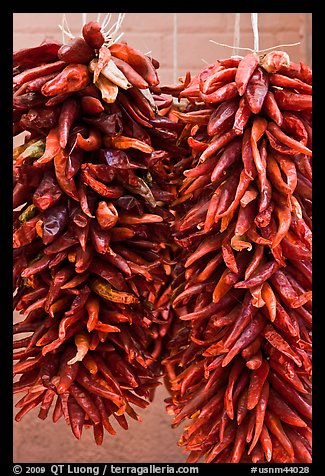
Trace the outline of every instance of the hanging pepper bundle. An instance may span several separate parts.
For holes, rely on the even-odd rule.
[[[108,43],[98,23],[89,22],[83,27],[82,36],[66,44],[50,41],[14,53],[13,94],[14,136],[24,132],[24,143],[14,149],[13,234],[14,262],[13,277],[15,293],[14,306],[22,318],[14,327],[14,335],[23,334],[22,338],[14,341],[14,392],[25,394],[17,403],[16,422],[35,407],[39,408],[38,418],[45,419],[53,406],[52,418],[55,423],[62,415],[77,439],[81,437],[83,427],[93,428],[95,442],[101,445],[105,429],[112,435],[116,433],[109,420],[112,415],[123,429],[128,427],[126,416],[140,420],[133,406],[146,408],[162,375],[158,359],[161,349],[162,330],[169,323],[168,296],[171,272],[169,223],[173,216],[166,206],[176,198],[174,186],[169,185],[169,175],[174,157],[183,153],[175,145],[181,127],[163,114],[171,107],[172,98],[150,91],[159,82],[157,72],[159,63],[124,43]]]
[[[188,462],[285,462],[311,462],[311,330],[312,324],[311,301],[311,241],[312,71],[304,63],[294,64],[283,51],[274,51],[260,57],[254,53],[241,57],[232,57],[219,60],[205,68],[192,79],[188,73],[182,84],[161,87],[161,91],[186,101],[186,107],[174,113],[184,125],[178,144],[190,147],[190,153],[183,157],[175,171],[184,171],[179,176],[178,198],[173,205],[175,211],[174,238],[179,247],[172,297],[173,310],[177,315],[168,336],[167,351],[163,361],[166,371],[165,381],[171,395],[167,400],[167,411],[173,416],[172,427],[187,422],[178,444],[189,451]]]

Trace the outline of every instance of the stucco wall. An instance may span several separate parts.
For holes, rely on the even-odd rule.
[[[105,435],[103,447],[95,446],[91,430],[85,431],[81,441],[76,441],[63,419],[53,425],[51,418],[44,421],[37,419],[37,410],[32,411],[19,423],[14,422],[14,462],[165,462],[178,463],[185,462],[186,456],[176,443],[181,429],[171,430],[170,425],[171,417],[166,413],[164,399],[168,396],[162,385],[157,391],[155,399],[147,409],[141,412],[143,419],[142,424],[131,420],[129,430],[125,431],[116,425],[118,432],[116,436]],[[209,40],[230,44],[233,44],[234,13],[178,13],[175,18],[174,13],[128,13],[122,25],[123,39],[135,47],[146,53],[150,51],[152,56],[160,61],[159,75],[162,83],[172,83],[175,77],[184,75],[188,69],[194,74],[206,63],[212,63],[218,58],[232,54],[232,50],[213,44]],[[293,61],[302,60],[311,66],[311,13],[261,13],[259,17],[259,38],[260,50],[279,44],[300,42],[300,44],[286,49]],[[15,13],[13,17],[14,36],[13,40],[14,50],[37,45],[47,37],[58,39],[62,38],[58,25],[62,20],[62,13]],[[254,47],[249,14],[244,12],[241,16],[241,37],[240,46],[245,47]],[[76,35],[80,34],[81,24],[81,13],[67,13],[67,18],[71,31]],[[87,19],[95,19],[97,14],[87,13]]]

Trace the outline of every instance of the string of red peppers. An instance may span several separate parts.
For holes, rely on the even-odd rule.
[[[293,64],[285,52],[275,51],[260,57],[255,52],[246,56],[220,59],[191,78],[189,73],[182,84],[160,87],[163,92],[187,101],[183,110],[174,112],[184,127],[179,139],[179,145],[189,145],[191,152],[179,162],[179,195],[173,206],[176,216],[173,226],[175,240],[178,245],[178,263],[175,267],[172,301],[176,316],[168,336],[164,363],[166,371],[165,382],[171,396],[167,400],[167,411],[173,416],[172,427],[187,422],[179,442],[189,453],[187,462],[284,462],[311,462],[311,377],[312,365],[311,260],[312,102],[312,71],[304,63]]]
[[[106,44],[99,25],[91,21],[83,27],[83,36],[66,45],[51,41],[14,53],[13,102],[14,136],[24,132],[24,143],[14,149],[13,234],[14,262],[13,276],[15,293],[14,306],[22,318],[14,327],[14,334],[24,336],[14,341],[14,393],[24,393],[16,405],[19,410],[15,417],[17,421],[34,408],[39,407],[38,418],[46,419],[52,406],[54,423],[63,416],[76,438],[80,439],[83,428],[93,428],[96,444],[102,443],[105,430],[113,436],[116,432],[110,421],[111,415],[123,429],[128,429],[127,415],[136,420],[142,419],[132,406],[144,408],[149,404],[162,372],[158,358],[161,351],[161,341],[170,321],[168,294],[171,273],[170,222],[173,216],[166,206],[176,198],[175,187],[170,185],[169,175],[174,157],[181,154],[176,142],[181,126],[164,116],[172,104],[172,98],[152,93],[150,89],[158,84],[157,70],[159,63],[124,43]]]
[[[157,63],[122,43],[107,48],[101,43],[99,27],[92,23],[85,25],[83,36],[67,47],[50,42],[15,54],[14,134],[29,130],[28,141],[14,152],[14,206],[24,208],[15,212],[15,308],[28,316],[14,330],[33,334],[13,345],[25,349],[16,353],[15,374],[23,373],[13,388],[28,392],[17,405],[21,408],[16,420],[41,403],[40,418],[45,418],[56,395],[54,422],[63,414],[78,438],[83,426],[93,427],[97,444],[102,442],[103,427],[114,434],[108,418],[112,413],[122,427],[127,428],[124,412],[138,419],[129,403],[145,407],[161,374],[157,360],[164,346],[165,383],[171,394],[167,410],[174,415],[173,427],[190,416],[191,420],[178,443],[191,453],[187,461],[226,462],[311,462],[311,71],[305,64],[294,65],[284,52],[273,52],[260,58],[256,54],[220,60],[177,86],[158,86]],[[188,100],[183,112],[172,110],[172,121],[165,117],[172,104],[165,94]],[[177,244],[177,265],[171,261],[170,224]],[[140,91],[150,89],[159,113]],[[170,301],[172,267],[174,276]]]

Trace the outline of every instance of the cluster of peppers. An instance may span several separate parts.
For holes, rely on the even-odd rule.
[[[252,462],[311,462],[311,329],[312,325],[311,302],[311,263],[312,253],[311,210],[312,102],[311,70],[305,65],[292,63],[285,52],[274,51],[261,57],[254,53],[241,57],[232,57],[219,60],[205,68],[193,78],[188,75],[183,84],[165,87],[164,91],[179,98],[187,98],[186,108],[173,113],[184,125],[179,141],[190,145],[191,153],[182,159],[183,169],[175,208],[174,238],[179,247],[171,300],[176,315],[169,333],[165,358],[166,383],[171,395],[167,400],[167,411],[173,415],[173,428],[186,420],[186,426],[178,443],[189,452],[188,462]]]
[[[14,342],[15,393],[25,392],[18,404],[17,422],[32,409],[39,406],[39,417],[45,420],[53,404],[53,422],[63,416],[76,437],[80,439],[83,427],[93,428],[96,444],[102,444],[104,432],[116,434],[109,419],[112,415],[123,429],[128,427],[126,416],[141,419],[131,405],[147,407],[162,376],[170,395],[166,401],[173,428],[186,420],[187,424],[178,444],[190,452],[187,462],[311,462],[311,195],[312,85],[311,70],[304,63],[293,64],[286,53],[275,51],[260,57],[256,54],[220,59],[192,78],[190,72],[176,85],[159,85],[158,62],[124,43],[107,44],[98,23],[87,22],[80,37],[65,45],[52,41],[14,53],[14,135],[25,133],[24,144],[14,149],[14,308],[24,316],[14,327],[14,333],[25,335]]]
[[[39,407],[39,418],[45,419],[53,405],[53,422],[63,416],[76,438],[80,439],[83,428],[93,428],[95,443],[102,444],[105,429],[110,434],[116,433],[109,420],[112,415],[123,429],[128,429],[127,415],[136,420],[141,418],[132,406],[147,407],[162,374],[158,358],[161,351],[161,341],[170,321],[168,293],[171,274],[170,222],[173,217],[167,205],[176,198],[175,186],[170,185],[169,172],[173,161],[182,152],[175,146],[180,126],[165,116],[172,104],[172,98],[151,92],[150,88],[158,84],[157,70],[159,63],[124,43],[107,44],[98,24],[90,21],[83,28],[83,36],[66,45],[47,40],[37,47],[20,50],[14,54],[13,100],[14,136],[24,133],[24,143],[14,149],[13,235],[14,259],[14,307],[22,317],[14,326],[14,334],[24,334],[14,344],[14,393],[23,392],[24,396],[16,403],[18,421],[33,408]]]

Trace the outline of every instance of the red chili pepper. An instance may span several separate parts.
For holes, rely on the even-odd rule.
[[[228,425],[225,431],[224,438],[213,447],[211,451],[208,455],[205,460],[206,463],[210,463],[214,461],[216,456],[220,453],[231,444],[235,437],[236,433],[236,428],[237,428],[234,422],[232,422],[232,423]]]
[[[102,423],[105,429],[112,435],[116,435],[116,432],[109,422],[109,416],[104,403],[103,399],[97,395],[96,395],[94,400],[95,400],[96,405],[101,415],[101,417]]]
[[[55,72],[50,74],[36,78],[25,83],[24,84],[26,87],[26,92],[37,91],[39,91],[43,85],[44,84],[48,81],[54,78],[54,77],[59,73]]]
[[[68,156],[62,149],[54,156],[54,165],[56,177],[59,185],[62,190],[69,196],[78,202],[79,200],[77,189],[73,178],[68,179],[66,175],[66,168]]]
[[[283,87],[286,88],[290,88],[307,93],[312,94],[312,86],[309,84],[304,83],[304,82],[299,79],[295,78],[291,78],[287,76],[278,73],[270,75],[270,85]]]
[[[91,60],[94,57],[95,53],[91,47],[89,47],[83,38],[77,37],[67,44],[62,45],[58,51],[58,58],[68,63],[79,63],[88,64]]]
[[[262,109],[265,97],[267,93],[269,84],[269,77],[261,67],[257,66],[249,80],[246,87],[245,94],[246,99],[249,107],[254,114],[258,114]]]
[[[97,364],[99,369],[105,378],[106,382],[115,390],[117,394],[121,394],[123,393],[121,388],[116,378],[112,373],[108,367],[107,363],[106,365],[107,358],[109,354],[106,356],[106,360],[104,360],[97,352],[94,356],[95,361]],[[115,367],[114,363],[112,367]]]
[[[275,390],[271,389],[268,402],[268,407],[280,420],[289,424],[290,425],[298,427],[306,427],[307,423],[299,417],[299,415],[286,404],[281,398],[281,397]]]
[[[87,66],[83,64],[70,64],[63,69],[56,77],[46,83],[42,86],[41,91],[44,96],[54,96],[60,94],[65,94],[81,90],[87,86],[90,81],[90,77]]]
[[[25,222],[13,233],[13,248],[19,248],[28,244],[35,240],[37,237],[35,226],[40,217],[37,216]]]
[[[240,237],[243,237],[248,230],[249,230],[256,215],[256,207],[254,201],[251,201],[248,205],[244,207],[240,206],[238,213],[235,231],[235,236],[232,238],[231,243],[232,247],[238,251],[244,248],[252,249],[252,243],[242,240],[240,244]],[[235,244],[237,243],[234,237],[238,237],[238,245]],[[237,246],[242,244],[242,248]]]
[[[95,249],[98,253],[102,254],[106,253],[109,249],[110,239],[110,234],[108,231],[101,229],[101,228],[97,221],[92,221],[91,220],[89,234],[90,232],[90,238]]]
[[[239,181],[237,182],[238,178],[237,171],[237,174],[234,170],[232,174],[227,181],[229,185],[225,191],[229,193],[224,193],[217,209],[215,217],[215,223],[222,217],[222,221],[220,231],[223,232],[228,226],[232,218],[239,203],[245,192],[248,187],[251,180],[246,174],[246,173],[243,169],[239,176]],[[237,183],[237,186],[234,197],[229,196],[230,194],[235,187],[233,187],[233,183]],[[223,199],[227,197],[227,201]],[[228,199],[227,194],[229,197]]]
[[[298,458],[302,461],[304,461],[308,463],[312,463],[311,449],[307,442],[306,443],[306,439],[297,432],[293,431],[290,427],[286,426],[285,430],[292,443],[293,449],[294,447],[295,456],[298,460]]]
[[[267,459],[270,459],[272,454],[272,448],[270,448],[270,443],[268,439],[267,440],[268,433],[264,423],[265,414],[267,407],[269,396],[269,385],[267,380],[263,384],[257,404],[255,408],[255,427],[254,436],[247,454],[250,454],[260,438],[264,451],[267,449],[266,454]],[[267,441],[263,442],[264,438]],[[265,429],[263,432],[263,427]]]
[[[238,106],[238,99],[232,99],[222,102],[212,113],[210,112],[208,121],[207,126],[207,131],[209,136],[219,135],[223,132],[227,132],[232,125],[233,125],[235,116]]]
[[[231,347],[229,351],[226,355],[222,363],[222,367],[224,367],[244,348],[253,341],[262,330],[265,325],[265,321],[263,317],[258,313],[254,320],[247,326],[233,346]]]
[[[298,141],[297,141],[284,133],[274,122],[270,122],[268,125],[268,129],[274,136],[277,139],[284,144],[288,146],[297,153],[302,153],[308,156],[312,156],[312,151]]]
[[[116,185],[111,185],[110,187],[95,179],[87,169],[88,165],[84,163],[81,167],[82,173],[82,179],[85,184],[88,185],[96,192],[100,195],[109,198],[120,198],[123,194],[123,187]]]
[[[38,414],[38,418],[43,419],[43,420],[47,418],[48,414],[55,396],[55,391],[51,389],[47,389],[45,393],[43,395],[41,406]]]
[[[307,94],[296,93],[289,90],[285,88],[281,89],[275,89],[273,92],[277,103],[281,111],[283,110],[296,111],[302,111],[307,110],[312,108],[312,96]]]
[[[73,93],[71,92],[67,92],[69,93],[65,93],[57,94],[53,96],[45,102],[45,106],[48,107],[52,107],[62,103],[63,102]]]
[[[237,72],[237,68],[235,67],[231,67],[233,68],[228,68],[216,70],[214,74],[210,74],[207,79],[204,83],[203,92],[208,92],[208,90],[213,88],[213,84],[214,85],[221,82],[230,82],[234,80]]]
[[[253,180],[255,177],[257,172],[255,167],[253,154],[251,142],[251,128],[247,128],[244,133],[242,140],[242,160],[244,165],[244,169],[248,177],[249,177]]]
[[[238,160],[240,159],[241,153],[242,142],[240,138],[238,138],[231,141],[224,149],[215,167],[212,172],[211,177],[211,181],[214,182],[216,181],[224,174],[225,170]]]
[[[250,359],[246,361],[246,366],[251,370],[257,370],[262,365],[263,359],[262,354],[259,350],[255,355],[253,355]]]
[[[126,62],[136,70],[138,74],[142,76],[147,83],[151,86],[156,86],[159,82],[156,70],[152,63],[148,57],[132,47],[126,43],[114,43],[110,48],[112,56],[116,57]]]
[[[300,367],[302,364],[300,359],[298,355],[293,351],[291,347],[280,334],[275,331],[271,324],[266,324],[266,325],[263,331],[264,336],[268,341],[273,346],[285,355],[291,359]]]
[[[270,201],[272,192],[271,185],[266,175],[266,165],[267,153],[265,143],[262,143],[259,151],[258,142],[262,137],[267,127],[267,121],[262,116],[257,116],[254,120],[251,133],[251,142],[252,152],[256,169],[258,173],[258,183],[261,195],[259,209],[260,212],[266,209]]]
[[[78,371],[77,380],[80,384],[90,392],[94,394],[109,400],[116,404],[119,407],[118,414],[123,414],[125,407],[125,402],[122,396],[116,393],[109,390],[105,387],[89,377],[85,369],[81,366]],[[73,385],[69,387],[71,388],[74,384],[71,384]]]
[[[219,102],[230,100],[238,96],[238,92],[237,87],[235,81],[224,84],[216,90],[208,94],[206,94],[200,91],[200,96],[203,101],[207,104],[212,104],[221,103]]]
[[[100,414],[94,402],[89,393],[76,383],[71,383],[69,390],[71,394],[79,405],[95,424],[100,423],[101,419]]]
[[[125,75],[127,79],[133,86],[138,88],[141,89],[145,89],[149,86],[147,81],[126,61],[122,59],[115,56],[112,56],[111,58],[118,68]]]
[[[69,419],[71,423],[71,429],[75,437],[79,440],[81,437],[85,419],[85,412],[83,408],[79,404],[73,396],[69,395],[67,402],[67,407],[68,411]]]
[[[39,64],[50,63],[56,60],[58,51],[61,45],[61,43],[54,40],[44,40],[39,46],[28,48],[24,48],[14,52],[13,55],[13,66],[16,67],[26,68],[35,66]]]
[[[55,61],[57,62],[50,63],[35,67],[31,69],[28,69],[17,75],[13,79],[14,84],[20,85],[28,81],[33,80],[42,76],[58,71],[62,69],[66,66],[66,61]]]
[[[54,176],[53,172],[45,172],[42,180],[35,191],[33,195],[33,201],[34,205],[38,207],[42,211],[43,211],[50,207],[62,196],[62,192],[57,183]]]
[[[103,105],[101,101],[98,98],[86,95],[86,96],[81,97],[80,104],[83,112],[87,114],[97,114],[102,112],[105,110]]]
[[[267,462],[271,461],[273,447],[271,438],[268,431],[267,427],[264,423],[263,425],[259,440],[263,449]]]
[[[224,394],[224,407],[226,410],[228,417],[233,420],[234,416],[233,398],[233,394],[234,386],[240,374],[243,369],[244,365],[243,361],[240,359],[235,361],[232,367],[229,376],[228,380],[228,384]]]
[[[46,142],[44,154],[35,161],[34,160],[33,166],[37,167],[44,164],[50,162],[60,150],[60,145],[58,132],[58,128],[54,126],[54,128],[50,130],[46,138]]]
[[[19,362],[13,365],[13,372],[15,375],[20,373],[24,373],[33,369],[38,366],[38,364],[42,361],[43,357],[41,354],[37,357],[21,362]]]
[[[269,365],[267,360],[263,359],[260,367],[252,372],[250,377],[250,381],[248,390],[247,407],[249,411],[256,407],[260,399],[264,383],[267,378],[269,370]]]
[[[302,144],[306,146],[309,140],[310,127],[299,117],[297,113],[285,111],[283,114],[283,121],[282,130],[287,133],[291,135]]]
[[[67,391],[73,382],[74,382],[78,372],[79,365],[78,361],[72,365],[69,365],[68,362],[72,359],[75,354],[75,349],[69,345],[62,356],[60,363],[59,375],[60,379],[57,385],[57,391],[60,395]]]
[[[84,150],[89,151],[96,150],[100,148],[102,142],[101,133],[97,130],[93,128],[89,130],[89,135],[86,139],[79,133],[77,133],[76,146]]]
[[[258,55],[254,53],[247,55],[239,62],[235,78],[235,82],[240,96],[243,96],[246,90],[249,81],[255,70],[258,65],[259,61]]]
[[[58,132],[60,147],[64,149],[67,144],[70,130],[73,124],[79,116],[80,107],[77,101],[73,98],[68,98],[63,104],[61,110],[58,125]]]
[[[277,270],[271,278],[270,281],[282,298],[284,303],[290,307],[293,302],[298,298],[298,296],[287,277],[281,270]]]
[[[215,394],[215,389],[219,384],[217,380],[213,385],[211,385],[209,389],[204,391],[199,392],[193,399],[188,402],[176,416],[172,421],[172,425],[175,427],[184,420],[187,416],[191,414],[200,406]],[[217,372],[220,376],[220,370],[217,369],[213,372]]]
[[[256,269],[254,273],[250,274],[250,278],[243,281],[238,282],[233,286],[236,288],[250,288],[258,285],[263,283],[279,268],[279,264],[275,261],[270,261],[260,266]],[[264,246],[262,249],[264,250]]]
[[[224,243],[222,246],[222,251],[223,259],[226,265],[232,272],[237,274],[238,273],[238,269],[235,257],[231,246],[230,243]]]
[[[272,91],[268,90],[265,96],[263,104],[263,109],[272,120],[273,120],[280,128],[283,123],[283,115],[280,110],[274,95]]]
[[[274,434],[280,443],[287,452],[290,458],[294,458],[294,450],[292,444],[290,440],[287,436],[285,432],[279,419],[268,409],[265,414],[265,421],[268,428],[272,434]]]
[[[238,109],[237,110],[235,114],[235,120],[234,118],[233,128],[236,133],[236,134],[241,135],[244,133],[244,129],[247,124],[249,119],[251,115],[251,110],[249,106],[248,102],[245,96],[243,96],[240,100]]]
[[[281,170],[279,167],[277,162],[274,157],[270,154],[268,154],[267,161],[267,174],[273,186],[282,193],[286,195],[290,194],[292,193],[291,189],[285,181],[283,180]]]
[[[101,27],[99,23],[93,21],[89,21],[84,25],[82,30],[82,34],[86,42],[90,47],[91,48],[95,49],[99,49],[103,44],[105,40],[105,39],[101,31]]]
[[[27,277],[31,276],[47,268],[48,265],[50,260],[48,257],[44,256],[38,260],[28,267],[24,269],[24,270],[21,274],[21,276],[26,278]],[[34,296],[36,297],[41,290],[42,292],[42,288],[32,291],[32,293],[29,293],[32,300]],[[28,300],[28,297],[25,295],[21,302]]]
[[[90,296],[87,301],[85,306],[88,314],[87,328],[88,332],[91,332],[96,326],[98,321],[98,317],[100,308],[100,304],[98,298],[94,296]]]
[[[20,422],[23,417],[26,414],[31,410],[34,408],[42,401],[43,395],[44,392],[38,392],[38,396],[32,401],[28,403],[23,407],[21,409],[16,415],[15,417],[15,421]]]
[[[290,64],[290,59],[287,53],[286,53],[282,51],[272,51],[260,57],[260,65],[269,73],[275,73],[281,69],[283,67],[288,67]]]

